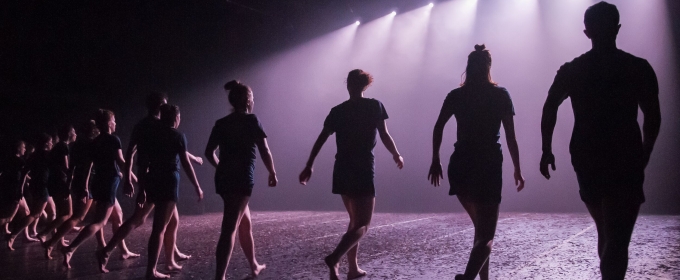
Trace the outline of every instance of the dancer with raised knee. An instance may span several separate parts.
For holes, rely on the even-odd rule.
[[[387,129],[385,120],[389,117],[382,103],[375,99],[364,97],[364,92],[371,84],[374,78],[368,73],[358,68],[349,72],[347,79],[348,100],[332,108],[324,122],[324,126],[313,147],[306,166],[299,176],[300,183],[304,185],[310,180],[313,170],[313,163],[320,150],[331,134],[336,133],[337,154],[334,167],[332,193],[341,195],[342,199],[350,218],[348,229],[333,252],[324,259],[325,263],[329,269],[330,279],[339,279],[338,268],[340,260],[343,256],[347,255],[349,266],[348,279],[353,279],[365,276],[366,272],[358,267],[357,253],[360,239],[367,233],[370,224],[375,204],[374,169],[375,162],[373,150],[376,144],[376,131],[385,146],[391,154],[399,169],[403,168],[403,159],[399,153],[394,142]]]
[[[500,126],[503,125],[507,143],[514,167],[514,178],[518,192],[524,188],[524,179],[521,173],[518,147],[514,127],[514,108],[508,91],[492,81],[490,71],[492,62],[490,52],[482,45],[475,45],[475,50],[469,54],[465,74],[465,79],[459,88],[452,90],[446,97],[433,131],[433,156],[428,178],[435,187],[439,186],[443,175],[439,152],[442,142],[444,127],[451,117],[455,116],[457,127],[457,139],[454,152],[451,157],[448,168],[450,187],[449,195],[456,195],[471,219],[474,227],[474,242],[464,274],[457,274],[455,280],[475,279],[478,274],[482,280],[489,280],[489,258],[493,244],[501,199],[502,181],[502,166],[503,158],[500,141]]]
[[[216,280],[226,279],[226,273],[233,249],[237,229],[241,246],[250,264],[252,276],[256,277],[266,266],[258,263],[255,257],[254,243],[252,233],[252,223],[248,204],[254,184],[254,171],[257,147],[264,163],[269,173],[268,183],[269,187],[275,187],[278,182],[273,161],[267,142],[265,133],[256,115],[252,114],[254,107],[254,98],[251,88],[237,81],[233,80],[225,84],[224,89],[228,91],[228,99],[234,111],[225,117],[216,121],[209,138],[205,153],[206,158],[216,168],[215,177],[216,192],[222,197],[224,204],[224,210],[221,231],[216,250]],[[219,148],[219,158],[215,153]]]
[[[200,202],[203,198],[203,194],[190,161],[187,150],[187,141],[185,135],[177,130],[181,120],[178,106],[163,104],[160,109],[161,113],[159,125],[153,129],[153,137],[148,138],[148,170],[145,189],[147,202],[155,205],[155,211],[151,234],[148,245],[148,261],[146,275],[146,279],[154,279],[169,278],[169,275],[158,272],[156,266],[164,238],[164,234],[172,216],[177,212],[176,208],[179,192],[179,175],[180,163],[195,188]],[[166,255],[173,255],[175,240],[165,243]],[[173,233],[170,238],[175,239],[176,237]]]
[[[598,250],[602,279],[624,279],[628,263],[628,248],[641,204],[645,201],[643,189],[644,173],[659,132],[661,119],[658,95],[658,84],[654,70],[646,60],[636,57],[617,48],[616,40],[620,27],[617,7],[605,2],[600,2],[586,9],[584,18],[585,28],[584,33],[592,41],[592,49],[584,54],[565,64],[559,69],[544,104],[541,124],[543,152],[540,163],[540,172],[550,180],[549,166],[555,171],[555,158],[552,152],[552,136],[556,124],[558,107],[566,98],[570,98],[574,115],[574,126],[569,147],[572,164],[576,173],[580,195],[595,223],[598,235]],[[639,107],[645,117],[641,134],[637,120]]]

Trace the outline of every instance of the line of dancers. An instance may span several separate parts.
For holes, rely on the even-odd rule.
[[[155,207],[152,229],[148,244],[147,279],[169,278],[156,268],[162,245],[165,249],[166,270],[181,270],[176,260],[191,257],[180,253],[175,244],[179,218],[177,207],[180,169],[184,170],[201,201],[203,194],[191,162],[202,164],[202,159],[188,152],[186,136],[177,130],[181,120],[178,106],[168,104],[165,94],[152,93],[147,98],[148,115],[135,126],[125,155],[119,138],[113,134],[116,128],[114,112],[99,109],[93,121],[84,124],[78,136],[70,125],[60,129],[57,143],[48,135],[42,135],[36,143],[36,151],[26,158],[26,144],[16,142],[13,156],[2,164],[2,226],[12,221],[6,244],[10,248],[20,232],[33,226],[50,200],[54,201],[56,217],[35,237],[43,244],[48,260],[58,244],[66,267],[79,245],[97,233],[99,246],[96,254],[100,271],[104,272],[113,248],[120,246],[124,258],[140,256],[125,248],[124,238],[142,224]],[[585,12],[585,34],[592,42],[592,50],[560,67],[543,108],[542,126],[543,148],[539,171],[549,180],[549,167],[556,170],[551,145],[558,106],[568,97],[572,99],[575,122],[570,148],[582,198],[595,222],[598,234],[598,251],[603,279],[623,279],[627,268],[628,246],[640,205],[645,200],[642,188],[644,172],[659,131],[660,119],[657,81],[653,70],[647,61],[619,50],[615,41],[620,27],[618,9],[613,5],[600,1]],[[499,137],[502,124],[514,169],[513,177],[519,192],[524,187],[513,117],[515,113],[510,93],[491,80],[491,55],[484,45],[476,45],[468,57],[464,81],[446,96],[433,132],[433,153],[428,178],[432,185],[439,186],[443,175],[439,152],[446,123],[454,115],[457,123],[457,141],[446,172],[451,186],[449,194],[456,196],[472,220],[475,229],[473,246],[463,273],[455,276],[455,280],[489,279],[489,258],[493,244],[501,199],[503,157]],[[374,79],[368,72],[356,68],[348,73],[346,87],[350,98],[330,110],[299,179],[304,186],[311,179],[315,159],[329,136],[336,134],[337,153],[333,171],[332,192],[340,195],[350,218],[348,228],[335,249],[323,260],[328,267],[330,279],[339,279],[338,267],[342,257],[347,256],[349,267],[347,279],[355,279],[368,275],[358,264],[359,242],[369,229],[375,203],[374,168],[374,148],[379,137],[400,170],[405,162],[387,128],[388,113],[381,101],[363,96]],[[216,168],[214,182],[216,191],[224,200],[224,213],[216,254],[216,279],[224,279],[237,235],[255,277],[267,266],[257,263],[252,234],[252,222],[248,204],[254,184],[254,167],[258,150],[268,172],[268,186],[275,187],[278,181],[272,156],[262,124],[254,113],[254,95],[250,87],[234,80],[223,85],[234,111],[214,123],[204,154],[210,164]],[[122,180],[124,194],[131,197],[136,193],[137,207],[133,216],[124,222],[115,195]],[[93,221],[82,228],[76,238],[68,244],[62,238],[82,221],[89,210],[93,212]],[[108,220],[114,224],[114,235],[108,243],[104,243],[102,229]],[[637,122],[637,107],[642,109],[644,120],[642,133]],[[12,219],[20,208],[27,216]],[[137,170],[133,173],[133,161],[135,154]],[[31,198],[27,207],[24,194]]]

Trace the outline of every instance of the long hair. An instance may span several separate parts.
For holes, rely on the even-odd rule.
[[[233,106],[234,110],[243,110],[247,108],[248,104],[247,105],[248,99],[248,94],[252,92],[252,89],[248,86],[236,80],[228,81],[224,86],[225,90],[229,91],[228,95],[228,99],[231,105]]]
[[[492,61],[491,57],[490,52],[486,49],[484,44],[480,45],[475,45],[475,51],[472,51],[468,56],[468,60],[465,73],[463,73],[464,77],[463,82],[459,85],[462,87],[467,85],[476,84],[485,84],[496,85],[496,83],[492,80],[490,72]]]
[[[99,109],[95,115],[94,119],[96,124],[97,129],[102,133],[108,133],[108,127],[109,129],[108,123],[114,118],[114,114],[112,111],[104,109]]]

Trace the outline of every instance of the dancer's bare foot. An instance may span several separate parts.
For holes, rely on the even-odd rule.
[[[25,237],[26,237],[27,242],[39,242],[40,240],[36,238],[32,237],[31,236],[27,234]]]
[[[76,232],[80,232],[83,228],[83,227],[74,226],[72,230]]]
[[[125,260],[133,258],[137,258],[140,257],[140,254],[134,253],[130,251],[126,251],[122,253],[121,258]]]
[[[367,275],[367,272],[359,268],[356,269],[358,270],[350,270],[347,275],[347,279],[349,280],[356,279],[363,277]]]
[[[96,257],[99,264],[99,269],[101,273],[108,273],[109,271],[110,270],[106,269],[106,266],[108,262],[109,256],[104,250],[97,250],[95,254],[96,254]]]
[[[146,279],[166,279],[170,278],[170,275],[165,274],[161,273],[154,269],[153,271],[149,272],[147,272],[146,277]]]
[[[253,269],[251,266],[251,269],[252,277],[256,277],[266,268],[266,264],[257,264]]]
[[[330,255],[324,258],[325,265],[326,263],[327,267],[328,265],[329,271],[330,280],[339,280],[339,273],[338,275],[339,264],[338,262],[334,262],[331,260],[331,256]]]
[[[6,234],[5,238],[7,242],[7,248],[12,251],[14,251],[13,244],[15,240],[16,236],[10,234]]]
[[[69,241],[64,238],[61,238],[61,246],[63,247],[67,247],[69,243]]]
[[[48,236],[39,234],[34,237],[39,240],[41,244],[43,244],[47,241],[47,237]]]
[[[167,265],[166,268],[169,272],[179,272],[181,271],[183,267],[182,266],[177,264],[178,263],[174,263]]]
[[[189,259],[192,258],[192,255],[183,254],[177,250],[175,250],[174,254],[176,255],[174,256],[177,261],[184,261]]]
[[[61,250],[61,251],[64,257],[63,265],[68,269],[72,268],[71,267],[70,264],[70,260],[73,254],[73,252],[68,249],[70,248],[66,247],[62,247]]]
[[[46,259],[50,260],[52,259],[51,254],[54,248],[54,247],[47,244],[48,243],[43,242],[42,245],[45,250],[45,255]]]
[[[4,227],[5,231],[5,234],[11,234],[11,231],[9,229],[9,223],[7,223],[7,225],[6,223]]]

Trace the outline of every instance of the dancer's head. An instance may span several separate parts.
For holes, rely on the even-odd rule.
[[[80,128],[78,133],[85,137],[81,139],[87,139],[91,140],[95,138],[99,135],[99,131],[94,120],[89,120],[81,124]]]
[[[153,115],[155,116],[159,114],[160,109],[161,105],[166,104],[167,104],[167,94],[163,92],[159,92],[153,91],[146,96],[146,100],[145,102],[148,112],[149,115]]]
[[[114,112],[104,109],[99,109],[96,114],[94,119],[97,129],[102,133],[111,133],[115,132],[116,125]]]
[[[77,135],[75,130],[73,126],[69,124],[66,124],[61,126],[58,130],[58,135],[60,140],[64,142],[72,142],[76,140]]]
[[[160,119],[161,123],[165,126],[176,128],[179,126],[180,120],[180,108],[176,105],[163,104],[160,108]]]
[[[52,136],[46,133],[42,133],[38,135],[36,143],[37,148],[41,150],[47,151],[51,150],[53,145],[53,141]]]
[[[372,84],[373,78],[371,74],[360,69],[354,69],[348,73],[347,79],[346,81],[347,85],[347,89],[351,95],[361,94],[363,92]]]
[[[254,102],[252,90],[249,86],[243,84],[236,80],[228,81],[224,86],[224,90],[228,91],[228,99],[230,103],[236,112],[245,112],[249,113],[253,111],[254,107]]]
[[[475,50],[471,52],[468,56],[468,60],[465,73],[465,78],[461,86],[470,85],[474,84],[477,85],[491,84],[495,85],[491,77],[490,70],[492,62],[490,52],[486,49],[484,44],[480,45],[475,45]]]
[[[16,153],[14,154],[20,157],[24,156],[26,152],[26,144],[25,142],[21,140],[17,140],[16,142],[15,140],[12,146],[12,152]]]
[[[592,40],[615,41],[621,26],[619,23],[619,13],[616,6],[603,1],[589,7],[585,12],[584,19],[585,28],[584,32],[588,38]]]

